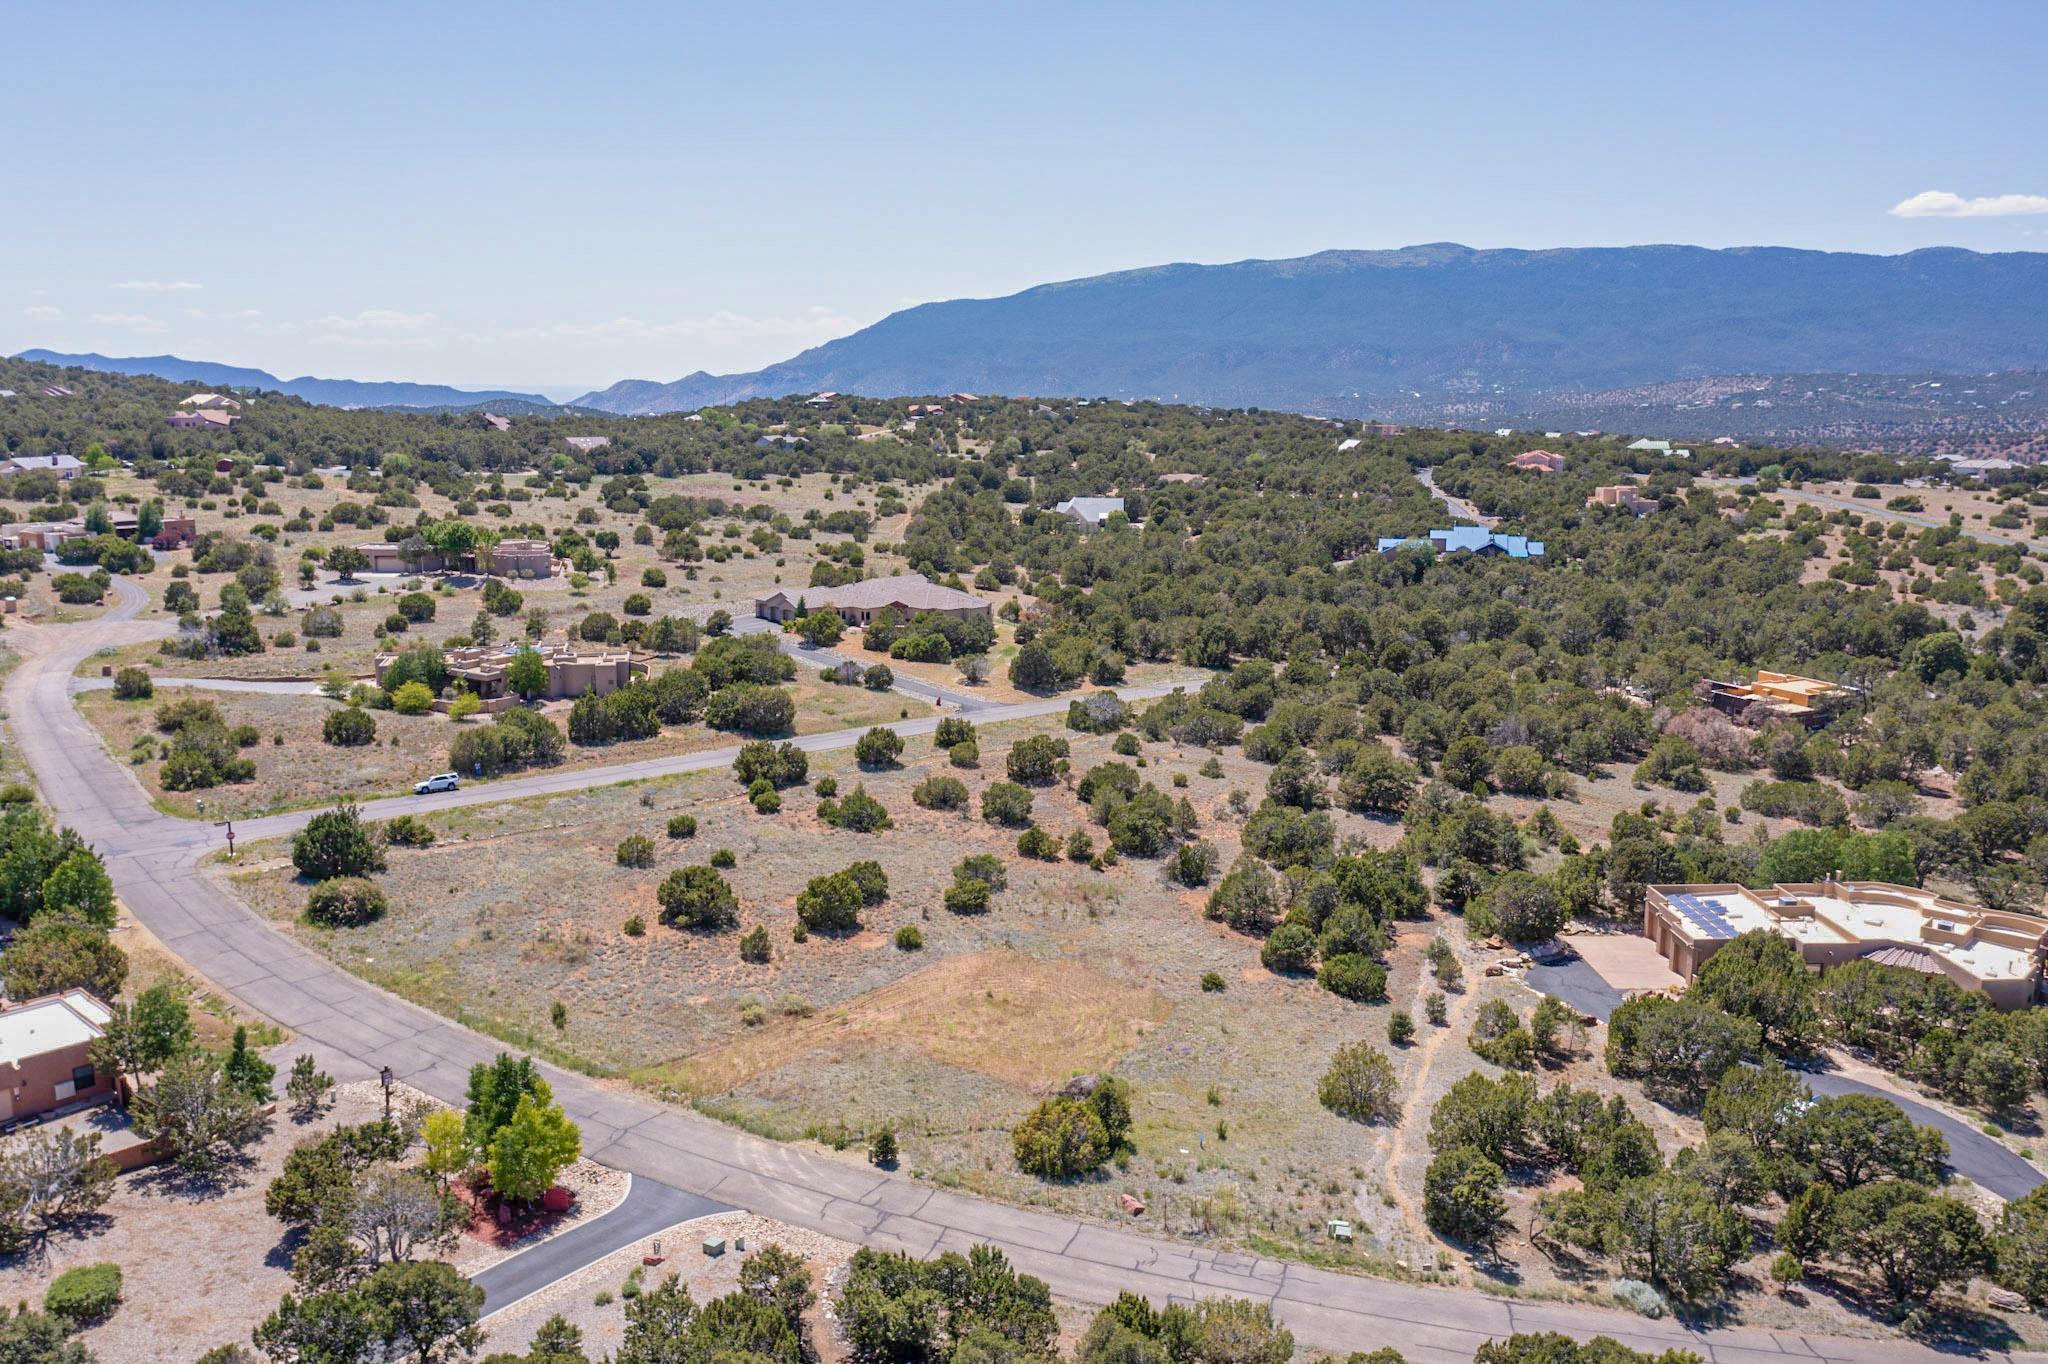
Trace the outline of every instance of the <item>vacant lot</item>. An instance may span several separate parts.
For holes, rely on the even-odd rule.
[[[439,713],[407,717],[392,711],[375,711],[377,742],[361,747],[338,747],[325,743],[321,726],[338,703],[316,696],[239,692],[164,686],[148,700],[116,700],[110,691],[82,692],[75,701],[114,757],[129,763],[138,779],[166,812],[195,817],[203,799],[207,815],[238,817],[326,803],[343,798],[389,795],[407,790],[414,781],[447,769],[449,746],[461,725]],[[257,765],[253,781],[185,792],[165,792],[159,779],[167,736],[155,730],[156,709],[179,700],[210,700],[230,729],[247,724],[258,730],[258,742],[242,752]],[[789,687],[798,704],[797,734],[872,725],[926,712],[927,704],[894,693],[831,685],[801,677]],[[599,747],[567,747],[564,769],[630,762],[734,744],[742,737],[697,725],[673,726],[654,738]],[[565,728],[571,702],[559,701],[541,708]],[[152,741],[146,749],[136,742],[146,736]]]
[[[621,543],[609,558],[611,573],[512,583],[525,599],[519,616],[495,622],[500,637],[519,634],[529,611],[543,611],[550,629],[566,629],[595,609],[619,616],[628,595],[645,593],[655,614],[703,615],[720,607],[739,613],[750,611],[753,598],[778,586],[802,589],[825,550],[848,537],[782,538],[780,546],[763,550],[748,539],[764,524],[742,515],[744,507],[765,506],[800,523],[805,511],[874,510],[872,489],[847,493],[822,473],[782,482],[741,482],[711,474],[649,480],[649,495],[721,498],[734,505],[734,515],[707,519],[701,542],[730,548],[726,562],[675,563],[661,558],[659,543],[635,545],[632,534],[643,518],[603,507],[592,488],[575,489],[569,497],[550,496],[520,476],[507,477],[508,488],[528,493],[528,500],[512,502],[507,525],[539,525],[549,536],[573,528],[587,537],[615,531]],[[182,674],[260,678],[314,676],[329,666],[359,677],[366,674],[397,595],[418,585],[437,592],[436,619],[409,627],[396,642],[440,641],[468,631],[479,610],[480,582],[457,575],[371,575],[352,583],[321,572],[310,590],[301,589],[297,563],[304,550],[401,538],[417,516],[438,519],[456,514],[453,504],[421,487],[418,508],[391,508],[389,524],[276,534],[272,548],[287,600],[280,615],[258,614],[258,627],[270,646],[261,654],[209,660],[158,659],[155,645],[133,646],[118,661],[145,662]],[[350,493],[331,477],[320,490],[280,486],[271,491],[281,514],[230,514],[231,505],[183,504],[174,499],[168,514],[193,516],[200,528],[249,537],[304,509],[316,523],[339,502],[368,503],[371,494]],[[901,538],[909,513],[878,520],[864,552],[869,573],[906,572],[904,561],[875,547]],[[312,602],[339,606],[345,633],[309,647],[298,618]],[[190,551],[179,551],[153,573],[137,579],[159,608],[176,564],[190,565]],[[189,577],[206,609],[213,609],[226,574]],[[120,474],[110,482],[110,496],[150,497],[154,487]],[[929,487],[900,487],[912,507]],[[661,587],[642,582],[649,569],[666,577]],[[489,525],[497,519],[486,513],[473,519]]]

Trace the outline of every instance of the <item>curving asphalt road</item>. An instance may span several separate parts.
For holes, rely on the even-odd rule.
[[[567,1275],[626,1246],[683,1221],[732,1210],[727,1206],[674,1188],[650,1178],[633,1177],[626,1198],[609,1212],[496,1264],[473,1277],[472,1282],[485,1289],[484,1314],[496,1313]],[[687,1249],[677,1245],[676,1254]]]
[[[1295,1263],[1152,1238],[1112,1220],[1111,1183],[1101,1189],[1105,1221],[1090,1222],[997,1204],[747,1134],[615,1086],[549,1067],[556,1095],[579,1124],[590,1157],[692,1195],[859,1243],[924,1256],[990,1242],[1065,1299],[1099,1304],[1128,1289],[1164,1302],[1224,1294],[1267,1300],[1305,1345],[1340,1350],[1393,1346],[1417,1364],[1467,1364],[1480,1343],[1518,1331],[1558,1330],[1582,1337],[1606,1333],[1638,1349],[1692,1348],[1718,1364],[1933,1363],[1942,1353],[1910,1341],[1850,1339],[1748,1328],[1699,1330],[1616,1311],[1343,1275]],[[70,674],[95,647],[163,635],[167,624],[136,621],[142,595],[129,588],[109,616],[89,623],[8,631],[25,658],[7,681],[3,697],[20,747],[56,814],[98,847],[129,910],[199,972],[247,1007],[293,1030],[338,1077],[358,1078],[388,1065],[407,1082],[448,1102],[461,1102],[470,1065],[498,1053],[500,1044],[355,978],[279,932],[198,869],[211,837],[206,827],[160,815],[127,770],[109,756],[70,702]],[[521,783],[505,782],[440,797],[377,803],[373,813],[509,798]],[[244,834],[289,829],[306,816],[284,816],[243,825]],[[629,775],[621,768],[565,776],[584,786]],[[851,743],[851,734],[808,736],[814,744]]]
[[[1917,1123],[1938,1129],[1950,1144],[1950,1171],[1969,1179],[2008,1201],[2022,1196],[2044,1182],[2041,1172],[1999,1141],[1937,1109],[1900,1094],[1831,1070],[1801,1069],[1801,1078],[1815,1095],[1865,1094],[1889,1100],[1904,1111]],[[1623,1000],[1621,994],[1605,982],[1583,958],[1576,957],[1557,963],[1530,968],[1525,983],[1540,993],[1557,996],[1582,1012],[1606,1021]]]

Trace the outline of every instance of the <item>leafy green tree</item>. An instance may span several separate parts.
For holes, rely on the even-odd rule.
[[[538,651],[530,647],[522,647],[514,652],[507,664],[506,673],[506,686],[510,692],[529,702],[548,691],[548,670],[544,660]]]
[[[113,1072],[118,1077],[137,1079],[155,1071],[193,1045],[193,1033],[186,1004],[170,984],[162,982],[140,993],[132,1004],[117,1003],[110,1005],[110,1020],[88,1051],[94,1066]]]
[[[193,1174],[210,1175],[238,1159],[266,1126],[256,1101],[229,1080],[215,1058],[194,1052],[171,1059],[151,1086],[141,1093],[131,1107],[137,1132],[160,1141],[179,1168]]]
[[[1560,1333],[1517,1333],[1503,1340],[1490,1340],[1475,1352],[1473,1364],[1701,1364],[1701,1357],[1692,1351],[1675,1348],[1656,1354],[1634,1350],[1607,1336],[1597,1336],[1583,1343]]]
[[[1828,1221],[1827,1244],[1829,1255],[1870,1275],[1881,1287],[1891,1314],[1900,1317],[1926,1306],[1943,1288],[1964,1286],[1971,1278],[1992,1268],[1992,1245],[1975,1212],[1964,1202],[1935,1194],[1920,1185],[1899,1179],[1856,1186],[1834,1198]]]
[[[1383,1052],[1362,1041],[1343,1046],[1335,1053],[1318,1086],[1318,1097],[1323,1106],[1339,1116],[1357,1122],[1370,1124],[1392,1121],[1398,1117],[1397,1083],[1392,1065]]]
[[[51,870],[42,887],[42,909],[46,912],[72,915],[97,928],[111,930],[117,920],[113,885],[98,855],[88,849],[80,848],[72,851]]]
[[[885,727],[874,727],[862,734],[855,746],[855,757],[863,767],[876,768],[894,766],[904,747],[904,739],[894,731]]]
[[[383,869],[384,859],[379,845],[354,804],[345,801],[332,810],[315,815],[293,838],[292,861],[302,877],[316,881],[342,877],[361,877]]]
[[[1066,1180],[1102,1167],[1112,1153],[1110,1138],[1093,1106],[1079,1100],[1056,1096],[1043,1102],[1013,1128],[1013,1150],[1020,1168],[1043,1179]]]
[[[472,1065],[466,1093],[466,1131],[469,1143],[477,1151],[487,1151],[497,1130],[510,1120],[521,1100],[529,1098],[543,1106],[553,1101],[551,1088],[539,1072],[531,1057],[512,1058],[508,1053],[500,1053],[492,1062]]]
[[[103,1000],[116,999],[128,973],[128,958],[103,930],[65,915],[42,915],[18,932],[0,956],[0,979],[4,979],[7,995],[24,1000],[81,987]]]
[[[558,1104],[523,1093],[510,1118],[491,1136],[486,1163],[494,1192],[523,1203],[537,1200],[551,1187],[562,1170],[575,1161],[581,1151],[580,1132]]]
[[[1937,1181],[1948,1150],[1946,1139],[1935,1129],[1917,1126],[1901,1108],[1884,1097],[1870,1094],[1852,1094],[1815,1099],[1786,1128],[1784,1147],[1788,1155],[1817,1179],[1842,1192],[1882,1179],[1929,1183]]]
[[[1784,1055],[1808,1056],[1819,1042],[1820,1018],[1813,996],[1812,977],[1793,942],[1770,930],[1752,930],[1723,945],[1699,968],[1692,993],[1730,1014],[1751,1020],[1759,1029],[1764,1043]]]
[[[238,1024],[234,1032],[229,1053],[222,1063],[221,1075],[228,1085],[260,1104],[269,1102],[274,1096],[272,1085],[276,1067],[249,1049],[247,1027]]]
[[[1475,1147],[1456,1147],[1433,1156],[1424,1178],[1424,1218],[1430,1228],[1448,1239],[1491,1249],[1507,1226],[1507,1204],[1502,1196],[1505,1180],[1503,1169]]]
[[[2000,1285],[2021,1295],[2036,1312],[2048,1307],[2048,1185],[2039,1185],[2022,1197],[2007,1203],[1998,1220],[1994,1236],[1994,1257],[1997,1268],[1996,1279]]]
[[[1610,1019],[1605,1061],[1611,1073],[1626,1078],[1639,1078],[1653,1095],[1689,1108],[1698,1106],[1714,1083],[1735,1066],[1756,1056],[1762,1035],[1752,1020],[1732,1017],[1692,994],[1675,1000],[1666,996],[1642,995],[1624,1002]]]
[[[661,922],[670,926],[699,931],[722,931],[736,927],[738,922],[738,900],[729,883],[710,866],[697,865],[673,870],[657,890],[657,899],[661,906]]]

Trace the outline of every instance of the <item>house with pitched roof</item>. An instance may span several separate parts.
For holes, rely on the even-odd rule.
[[[1518,470],[1555,474],[1563,472],[1566,461],[1563,455],[1545,450],[1537,449],[1518,454],[1510,462],[1512,467]]]
[[[1493,532],[1476,525],[1429,530],[1426,537],[1380,537],[1375,548],[1379,554],[1389,554],[1404,548],[1428,548],[1440,554],[1467,553],[1482,555],[1502,555],[1517,559],[1542,558],[1545,551],[1544,543],[1523,536]]]
[[[1088,528],[1099,528],[1112,513],[1126,512],[1125,500],[1120,497],[1078,497],[1064,500],[1056,505],[1053,510],[1057,513],[1070,516]]]
[[[872,579],[836,587],[815,587],[793,591],[779,589],[755,600],[756,617],[777,622],[791,621],[806,612],[830,607],[851,625],[864,626],[884,610],[893,610],[903,620],[928,611],[962,619],[991,617],[990,603],[974,594],[935,583],[923,575],[910,574]]]

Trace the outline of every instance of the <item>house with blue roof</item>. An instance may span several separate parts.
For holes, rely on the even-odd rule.
[[[1377,553],[1391,553],[1403,548],[1430,548],[1439,553],[1503,554],[1516,560],[1544,557],[1545,543],[1524,536],[1493,532],[1479,526],[1457,526],[1451,528],[1430,530],[1426,537],[1380,537],[1377,542]]]

